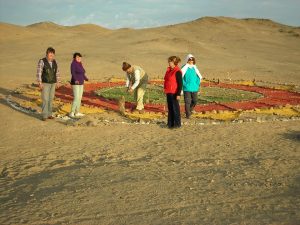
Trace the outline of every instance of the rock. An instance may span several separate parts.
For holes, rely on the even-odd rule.
[[[119,110],[120,114],[124,116],[125,114],[125,97],[123,96],[121,96],[118,102]]]
[[[261,117],[257,117],[256,120],[256,122],[261,123],[262,122],[262,118]]]
[[[289,120],[288,118],[281,118],[281,121],[286,122],[290,121]]]
[[[78,125],[77,122],[71,119],[70,119],[66,121],[66,125],[69,126],[74,126]]]
[[[290,108],[293,106],[289,104],[286,104],[285,107]]]
[[[143,119],[139,118],[138,121],[140,124],[146,124],[146,123]]]
[[[86,125],[90,127],[94,127],[97,126],[97,122],[94,120],[90,120],[86,122]]]
[[[8,173],[7,167],[5,167],[1,169],[0,177],[7,177],[9,172]]]
[[[23,92],[18,88],[14,90],[13,93],[16,94],[21,94]]]

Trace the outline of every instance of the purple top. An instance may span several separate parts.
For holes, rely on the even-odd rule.
[[[85,74],[85,71],[82,65],[82,63],[80,63],[75,60],[73,60],[71,64],[71,76],[72,74],[71,81],[71,85],[83,85],[84,83],[84,81],[88,81],[88,79]],[[78,84],[74,83],[77,81],[78,81]]]

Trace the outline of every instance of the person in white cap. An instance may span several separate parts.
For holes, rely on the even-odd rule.
[[[181,69],[183,77],[183,90],[184,94],[185,108],[186,118],[188,118],[189,119],[197,103],[197,97],[201,82],[202,76],[197,67],[195,58],[192,54],[188,54],[186,59],[186,63]]]

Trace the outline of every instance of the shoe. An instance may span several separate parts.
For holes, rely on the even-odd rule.
[[[84,114],[77,112],[79,113],[75,113],[75,117],[82,117],[86,115]]]
[[[40,120],[45,121],[47,120],[47,118],[43,118]]]
[[[71,112],[69,115],[69,117],[74,118],[75,117],[74,112]]]
[[[139,114],[144,114],[144,109],[140,110],[138,110]]]
[[[196,112],[197,111],[193,110],[192,109],[191,114],[195,114]]]
[[[54,119],[54,117],[53,116],[49,116],[48,119]]]

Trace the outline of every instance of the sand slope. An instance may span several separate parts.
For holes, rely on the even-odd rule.
[[[206,78],[243,79],[259,79],[279,82],[300,83],[300,29],[296,27],[291,27],[273,22],[269,20],[247,19],[242,20],[222,17],[206,17],[191,22],[168,26],[148,29],[128,29],[110,30],[94,25],[81,25],[73,27],[65,27],[49,22],[44,22],[24,27],[0,23],[1,34],[0,41],[1,51],[0,56],[4,59],[1,63],[0,74],[3,85],[14,85],[14,80],[18,79],[23,82],[28,82],[34,80],[37,60],[43,56],[45,49],[49,46],[55,47],[57,51],[57,57],[64,79],[69,79],[69,67],[73,52],[78,51],[83,53],[86,68],[91,78],[98,79],[105,79],[112,76],[123,76],[120,66],[123,60],[142,65],[152,77],[163,77],[166,65],[166,58],[171,55],[178,55],[183,58],[191,51],[197,58],[200,69]],[[14,68],[18,62],[18,69]]]

